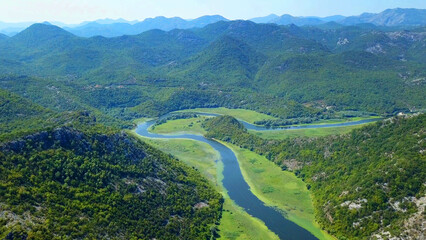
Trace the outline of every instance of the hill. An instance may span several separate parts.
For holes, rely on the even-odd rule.
[[[218,219],[221,206],[221,198],[197,172],[171,157],[123,133],[94,124],[91,120],[83,117],[63,126],[48,130],[34,133],[12,141],[0,143],[0,203],[2,207],[2,214],[0,218],[0,237],[7,239],[22,239],[31,238],[40,239],[60,237],[65,238],[103,238],[126,239],[134,238],[149,239],[155,238],[174,239],[209,239],[211,234],[210,228]],[[198,207],[201,202],[203,207]]]
[[[265,60],[265,58],[262,54],[257,52],[245,43],[228,36],[224,36],[214,42],[195,56],[183,62],[176,72],[172,71],[169,74],[178,78],[182,75],[182,78],[189,76],[194,79],[202,79],[207,85],[217,85],[221,86],[225,85],[242,86],[248,86],[250,79],[252,79]]]
[[[314,205],[317,211],[316,216],[319,223],[329,232],[340,239],[368,239],[376,237],[395,237],[404,238],[409,236],[416,239],[425,238],[421,228],[424,222],[425,190],[424,180],[426,176],[426,159],[424,153],[425,145],[424,141],[425,137],[426,115],[422,115],[391,118],[353,131],[347,135],[327,137],[314,139],[302,138],[279,141],[263,139],[247,132],[245,128],[236,120],[228,116],[217,117],[206,121],[203,125],[209,132],[205,136],[230,142],[264,155],[272,161],[281,166],[283,170],[289,169],[306,182],[312,193]]]
[[[27,74],[26,86],[18,87],[9,81],[1,81],[0,86],[23,96],[25,89],[33,88],[50,95],[60,95],[66,98],[55,97],[53,103],[36,90],[24,96],[47,108],[66,110],[82,109],[99,112],[123,120],[128,120],[138,117],[159,115],[184,108],[221,106],[235,108],[248,108],[283,118],[301,117],[320,118],[331,117],[338,111],[346,110],[367,111],[382,114],[393,114],[400,111],[407,112],[424,108],[426,104],[421,94],[425,91],[424,78],[425,49],[423,44],[426,40],[423,28],[402,31],[384,27],[329,25],[325,27],[299,27],[294,25],[280,26],[269,24],[258,24],[248,21],[221,21],[202,28],[170,31],[153,30],[137,35],[112,38],[95,37],[81,38],[52,25],[38,24],[15,36],[0,42],[1,57],[0,74],[7,77]]]
[[[63,42],[73,38],[74,36],[70,33],[66,31],[59,27],[52,25],[48,23],[37,23],[39,24],[34,24],[29,27],[23,31],[14,36],[13,37],[13,43],[25,45],[26,47],[30,47],[37,46],[43,44],[48,44],[52,42]]]
[[[8,91],[1,89],[0,90],[0,140],[8,136],[12,136],[21,132],[26,132],[33,129],[37,129],[42,128],[48,126],[50,121],[48,119],[53,117],[55,115],[54,112],[32,102]]]

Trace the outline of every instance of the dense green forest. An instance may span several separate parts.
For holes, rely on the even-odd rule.
[[[99,239],[103,238],[124,239],[210,239],[213,235],[211,229],[218,221],[221,215],[222,198],[199,173],[174,158],[159,151],[117,129],[108,127],[98,123],[95,117],[85,112],[68,112],[64,114],[58,114],[11,93],[1,90],[0,95],[0,111],[1,115],[0,136],[0,239]]]
[[[359,25],[355,26],[339,26],[298,27],[294,25],[282,26],[271,24],[258,24],[248,21],[230,21],[214,23],[198,29],[164,31],[152,30],[136,35],[111,38],[98,37],[86,38],[78,37],[56,26],[43,24],[35,24],[14,36],[0,41],[0,87],[23,96],[44,107],[61,111],[82,109],[90,111],[107,124],[124,125],[113,121],[126,121],[139,117],[161,115],[174,110],[199,107],[211,107],[246,108],[273,115],[285,119],[304,118],[308,121],[335,115],[337,111],[350,110],[373,112],[383,115],[421,110],[425,108],[425,41],[424,28],[413,28],[404,31],[392,28]]]
[[[422,214],[420,206],[424,204],[426,171],[426,159],[424,153],[426,146],[426,114],[415,116],[395,117],[357,129],[347,135],[316,138],[301,138],[286,140],[267,140],[248,133],[244,126],[235,119],[229,116],[222,116],[211,119],[205,121],[204,126],[209,132],[205,136],[230,142],[264,155],[272,161],[281,166],[283,170],[291,170],[308,184],[308,188],[312,191],[317,220],[326,230],[340,239],[370,239],[376,234],[381,234],[388,231],[394,236],[405,236],[420,237],[422,233]]]
[[[426,29],[422,27],[406,29],[363,25],[345,26],[334,24],[300,27],[293,25],[258,24],[248,21],[222,21],[201,28],[165,31],[153,30],[132,36],[82,38],[53,25],[35,24],[12,37],[0,37],[0,238],[13,239],[37,238],[62,239],[72,238],[171,239],[210,239],[220,216],[223,199],[195,170],[120,131],[135,126],[132,120],[142,117],[155,117],[177,110],[204,107],[248,108],[278,118],[255,123],[270,126],[309,123],[323,119],[370,115],[393,116],[400,112],[408,113],[423,112],[426,108]],[[267,140],[251,134],[234,118],[227,116],[213,118],[203,123],[209,137],[227,141],[265,156],[285,170],[292,171],[305,181],[312,193],[318,223],[338,239],[368,239],[388,231],[394,236],[418,236],[423,214],[420,210],[425,193],[425,113],[417,116],[391,118],[341,136],[279,140]],[[162,121],[195,116],[189,113],[166,118]]]

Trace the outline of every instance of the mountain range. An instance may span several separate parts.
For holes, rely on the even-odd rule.
[[[381,21],[367,15],[353,25],[345,25],[348,18],[333,16],[327,19],[308,18],[309,25],[303,25],[304,18],[293,19],[291,24],[258,23],[253,21],[274,21],[275,15],[263,19],[227,21],[219,16],[211,16],[190,21],[180,19],[154,18],[137,24],[123,20],[104,20],[64,29],[56,23],[36,23],[12,36],[0,35],[0,239],[52,239],[60,237],[67,239],[213,239],[221,235],[227,239],[224,231],[217,233],[221,215],[235,216],[225,207],[227,203],[216,187],[201,175],[204,171],[192,168],[125,133],[141,118],[154,118],[176,110],[215,107],[251,110],[274,117],[266,122],[280,126],[290,123],[331,122],[376,115],[387,119],[347,134],[322,138],[265,139],[248,131],[235,118],[224,116],[200,125],[207,126],[207,137],[215,137],[260,154],[280,166],[276,171],[290,169],[307,184],[301,188],[310,190],[316,219],[320,227],[339,239],[353,239],[390,238],[423,239],[425,179],[425,135],[426,83],[426,25],[417,26],[423,17],[410,20],[408,15],[397,21]],[[96,26],[139,26],[141,33],[114,37],[81,37],[69,31],[90,24]],[[108,36],[122,35],[124,27],[118,32],[112,27]],[[183,148],[189,155],[202,156]],[[294,197],[299,201],[299,192],[294,191]],[[292,17],[280,17],[283,23]],[[273,194],[273,188],[263,193]]]
[[[153,18],[148,18],[142,21],[128,21],[124,19],[101,19],[93,21],[88,21],[77,24],[66,24],[59,22],[52,22],[52,24],[62,27],[68,31],[78,36],[85,37],[97,36],[112,37],[127,35],[135,35],[149,30],[156,29],[167,31],[174,29],[180,29],[201,28],[209,24],[221,21],[230,21],[219,15],[213,15],[211,16],[204,16],[194,19],[188,20],[177,17],[167,18],[162,16]],[[319,25],[334,22],[343,25],[372,24],[379,26],[395,27],[406,26],[421,26],[426,24],[426,9],[407,9],[397,8],[395,9],[388,9],[380,13],[364,13],[358,16],[351,16],[347,17],[339,15],[324,17],[297,17],[286,14],[280,16],[273,14],[263,17],[254,18],[250,20],[256,23],[271,23],[281,25],[285,25],[294,24],[298,26],[311,25]],[[0,33],[11,36],[21,31],[32,24],[31,22],[19,23],[6,23],[0,22]]]
[[[295,17],[287,14],[279,16],[273,14],[265,17],[250,19],[257,23],[273,23],[281,25],[295,24],[299,26],[308,25],[317,25],[329,22],[335,22],[344,25],[353,25],[369,23],[378,26],[386,26],[390,27],[401,26],[421,26],[426,24],[426,9],[407,9],[397,8],[395,9],[388,9],[380,13],[364,13],[358,16],[352,16],[346,17],[339,15],[324,17]]]
[[[113,119],[127,120],[137,117],[158,115],[185,108],[221,106],[253,109],[284,118],[330,116],[334,111],[353,110],[389,114],[414,111],[425,108],[426,104],[422,94],[425,90],[425,28],[421,27],[410,30],[401,30],[371,25],[348,26],[329,24],[325,27],[265,24],[257,24],[251,21],[220,21],[203,27],[184,30],[175,29],[170,31],[150,30],[137,35],[108,38],[100,37],[82,38],[54,25],[36,23],[13,37],[0,38],[0,74],[8,77],[0,78],[0,87],[20,95],[24,94],[41,106],[61,111],[82,109],[114,117],[102,119],[109,122]],[[26,75],[22,79],[15,76]]]

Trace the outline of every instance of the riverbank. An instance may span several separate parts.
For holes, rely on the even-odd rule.
[[[222,216],[218,230],[219,228],[220,239],[232,239],[241,240],[245,239],[252,240],[262,239],[269,240],[273,240],[280,239],[273,232],[269,230],[263,222],[256,218],[250,215],[232,201],[224,188],[222,184],[223,174],[223,162],[217,161],[220,157],[218,153],[211,146],[206,143],[187,139],[155,139],[143,137],[132,131],[132,135],[137,137],[157,148],[176,157],[189,166],[196,168],[224,197],[224,202]]]
[[[348,133],[353,130],[374,122],[369,122],[369,123],[347,126],[341,126],[317,128],[293,129],[271,130],[266,131],[248,130],[251,133],[260,137],[267,139],[277,139],[277,140],[290,138],[303,137],[319,137],[331,135],[335,135],[344,134]],[[209,117],[200,115],[199,117],[194,118],[171,120],[159,125],[156,125],[154,129],[150,129],[151,132],[159,134],[175,134],[186,133],[203,135],[207,132],[201,125],[202,121]],[[374,118],[353,118],[354,121],[334,121],[322,122],[318,124],[320,126],[326,124],[336,124],[352,122],[371,119],[376,119]]]
[[[315,221],[314,210],[311,197],[305,183],[290,172],[283,171],[274,163],[259,155],[246,149],[242,149],[229,143],[219,142],[223,146],[218,148],[217,144],[202,137],[206,132],[201,126],[203,121],[210,116],[201,116],[194,118],[169,120],[165,123],[152,127],[152,123],[144,125],[138,133],[144,135],[143,139],[163,151],[174,155],[189,165],[199,170],[224,196],[228,210],[233,209],[232,213],[228,214],[224,211],[224,215],[228,215],[219,228],[225,235],[230,236],[238,230],[234,228],[236,222],[241,223],[240,227],[251,225],[250,229],[256,228],[264,230],[271,222],[263,218],[268,224],[250,216],[245,210],[251,209],[245,206],[247,199],[242,202],[245,209],[238,206],[242,199],[238,200],[238,205],[232,201],[227,192],[228,187],[224,187],[222,183],[223,177],[223,161],[215,161],[211,159],[220,159],[226,151],[225,156],[233,158],[233,162],[238,162],[237,167],[228,177],[237,171],[241,173],[242,182],[250,188],[249,192],[254,195],[254,201],[274,208],[283,214],[285,218],[298,225],[320,239],[335,239],[323,231]],[[310,128],[294,129],[286,129],[274,131],[261,128],[256,132],[278,132],[299,131],[300,135],[308,131],[327,132],[340,132],[339,128],[349,131],[364,122],[351,122],[355,125],[342,125],[337,122],[327,122],[326,124],[337,124],[336,127],[325,127],[319,123],[318,129],[314,124]],[[212,144],[216,150],[220,149],[220,155],[215,156]],[[249,229],[243,229],[239,234],[244,235]],[[252,217],[251,224],[244,222]],[[168,138],[170,139],[154,139],[148,137]],[[189,138],[194,140],[184,140],[175,138]],[[235,186],[230,193],[235,194]],[[244,110],[245,115],[250,110]],[[275,234],[269,231],[274,236]]]
[[[228,192],[229,198],[233,200],[237,205],[241,207],[249,214],[263,221],[268,228],[282,239],[317,239],[313,234],[284,217],[282,213],[277,209],[268,206],[250,191],[250,187],[245,180],[242,174],[237,158],[232,150],[219,142],[210,140],[200,135],[189,134],[167,135],[153,133],[148,130],[155,124],[155,120],[137,125],[139,126],[135,130],[136,133],[144,137],[158,139],[190,139],[206,143],[220,153],[220,162],[223,163],[223,177],[221,181],[224,189]]]
[[[275,207],[284,213],[285,217],[291,221],[306,229],[320,239],[324,239],[331,240],[335,238],[321,230],[320,226],[315,221],[314,209],[310,193],[307,189],[306,185],[301,179],[296,177],[293,172],[283,171],[275,164],[264,157],[250,151],[226,142],[218,141],[233,151],[237,157],[244,178],[249,185],[252,192],[262,201],[269,206]]]

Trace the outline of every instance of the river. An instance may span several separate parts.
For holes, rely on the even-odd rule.
[[[190,139],[203,142],[208,144],[220,153],[221,160],[224,166],[223,175],[224,177],[222,182],[230,197],[235,203],[245,209],[247,213],[263,221],[268,228],[273,232],[278,235],[280,239],[291,240],[309,240],[317,238],[308,231],[285,218],[284,215],[274,208],[267,206],[252,193],[249,186],[243,177],[240,169],[238,161],[233,151],[224,145],[216,141],[208,139],[200,135],[192,134],[167,135],[151,133],[147,130],[157,121],[153,120],[138,125],[136,131],[139,135],[150,138],[177,139]],[[341,123],[337,124],[315,125],[309,125],[287,128],[283,129],[313,128],[356,125],[372,121],[370,120],[364,120],[362,121]],[[242,121],[246,128],[261,131],[266,131],[271,129],[255,125]],[[210,116],[218,116],[215,114],[202,114]]]

